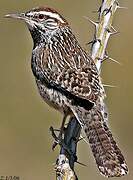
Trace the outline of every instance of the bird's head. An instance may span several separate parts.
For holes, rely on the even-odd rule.
[[[55,10],[50,8],[44,7],[39,7],[23,13],[14,14],[10,14],[6,15],[7,19],[8,17],[17,19],[24,20],[28,26],[31,32],[33,29],[37,29],[44,32],[46,31],[50,31],[51,32],[59,28],[68,24],[66,20]]]

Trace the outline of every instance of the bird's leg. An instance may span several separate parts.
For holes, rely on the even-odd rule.
[[[62,122],[60,129],[59,135],[58,136],[55,140],[52,146],[52,150],[54,150],[57,145],[57,143],[58,145],[61,140],[62,142],[62,137],[64,130],[64,128],[66,120],[68,114],[64,113],[63,119]]]

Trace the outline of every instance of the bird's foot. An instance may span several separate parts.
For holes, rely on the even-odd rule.
[[[52,145],[52,150],[54,151],[56,147],[58,144],[61,145],[62,145],[63,139],[62,138],[62,134],[61,130],[54,129],[51,125],[50,129],[52,136],[54,139],[54,141]],[[55,131],[59,131],[59,135],[57,136],[55,132]]]

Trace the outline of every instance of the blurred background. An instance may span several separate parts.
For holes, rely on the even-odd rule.
[[[31,54],[33,43],[25,24],[19,21],[6,19],[2,18],[5,14],[25,11],[37,6],[44,5],[55,8],[61,12],[66,19],[67,19],[81,44],[87,51],[91,48],[85,44],[93,38],[94,28],[83,16],[87,16],[93,20],[97,20],[97,15],[91,12],[98,9],[101,1],[97,0],[83,0],[85,1],[77,0],[73,1],[69,0],[25,0],[21,1],[15,0],[0,0],[0,176],[5,176],[7,175],[18,176],[23,180],[50,180],[55,179],[54,168],[54,163],[59,151],[59,146],[53,153],[51,147],[53,140],[50,135],[49,128],[51,125],[58,128],[61,122],[61,115],[43,102],[38,93],[34,79],[30,67]],[[111,57],[116,59],[122,64],[121,66],[115,63],[108,61],[103,64],[102,71],[103,83],[118,86],[115,88],[106,88],[107,97],[106,100],[110,115],[109,123],[116,140],[123,152],[129,166],[130,173],[127,176],[120,178],[124,180],[133,180],[133,107],[133,46],[133,37],[132,33],[133,29],[133,2],[130,0],[121,0],[121,6],[125,6],[129,9],[118,10],[115,16],[114,23],[114,27],[121,33],[111,37],[108,46],[108,51]],[[80,179],[97,179],[101,180],[105,178],[100,175],[97,169],[89,147],[84,142],[80,142],[78,148],[78,155],[79,161],[87,165],[87,167],[83,167],[77,164],[76,167],[76,171]]]

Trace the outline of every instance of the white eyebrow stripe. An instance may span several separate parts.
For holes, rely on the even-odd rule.
[[[50,16],[51,17],[57,19],[62,23],[64,23],[63,19],[59,16],[59,14],[46,11],[40,11],[39,13]]]
[[[62,23],[64,23],[64,21],[60,16],[59,14],[51,12],[45,11],[38,11],[40,12],[35,12],[35,14],[41,14],[51,16],[49,17],[57,19]],[[30,13],[29,14],[30,16]],[[33,13],[32,12],[32,14],[33,14]]]

